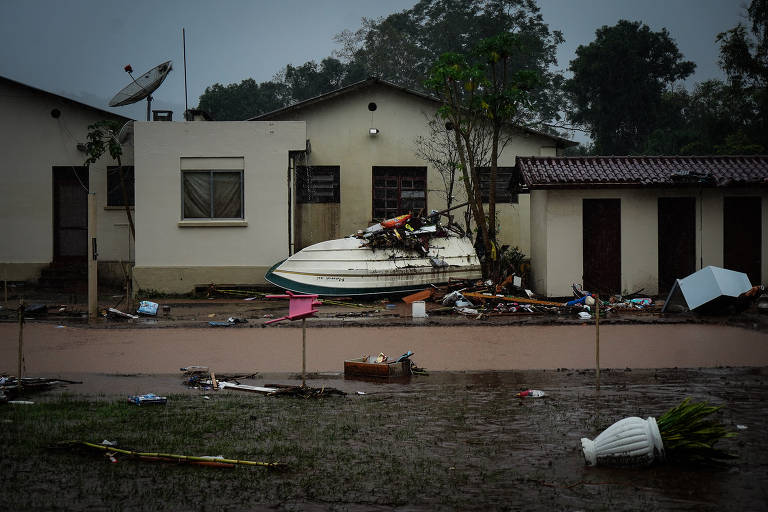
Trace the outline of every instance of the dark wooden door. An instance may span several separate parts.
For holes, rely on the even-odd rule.
[[[621,216],[620,199],[583,199],[583,285],[585,290],[595,293],[619,293],[621,289]]]
[[[68,167],[53,167],[53,210],[54,262],[73,262],[86,260],[88,247],[87,225],[88,207],[88,168],[67,166]]]
[[[666,294],[672,287],[677,279],[682,279],[696,271],[696,199],[692,197],[679,197],[675,198],[658,198],[658,290],[661,295]]]
[[[761,283],[762,210],[761,197],[725,197],[723,217],[724,223],[724,267],[728,269],[746,273],[753,285]]]

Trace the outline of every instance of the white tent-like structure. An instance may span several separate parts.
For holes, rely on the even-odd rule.
[[[677,279],[663,307],[661,312],[669,312],[673,306],[682,306],[690,310],[709,311],[716,311],[718,307],[723,307],[735,301],[742,294],[750,290],[752,286],[748,277],[745,273],[712,266],[708,266],[682,279]]]

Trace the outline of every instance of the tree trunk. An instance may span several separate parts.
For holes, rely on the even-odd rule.
[[[490,268],[489,266],[490,242],[488,228],[484,212],[482,206],[482,198],[477,173],[471,153],[469,149],[469,143],[466,139],[462,140],[462,136],[456,128],[455,133],[456,142],[462,169],[466,192],[475,222],[476,228],[481,237],[486,256],[482,262],[483,277],[488,277]],[[465,154],[465,146],[469,154]],[[457,122],[454,126],[460,126]],[[470,169],[469,173],[467,170],[468,166]]]

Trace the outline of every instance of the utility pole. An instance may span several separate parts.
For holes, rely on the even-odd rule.
[[[89,322],[95,320],[98,314],[98,296],[97,281],[98,263],[97,240],[96,236],[97,232],[97,220],[96,193],[88,193],[88,248],[87,252],[88,256],[88,314]]]

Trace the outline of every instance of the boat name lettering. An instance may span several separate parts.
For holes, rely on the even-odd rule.
[[[344,282],[345,281],[345,277],[335,276],[318,276],[318,279],[323,280],[329,280],[333,281]]]

